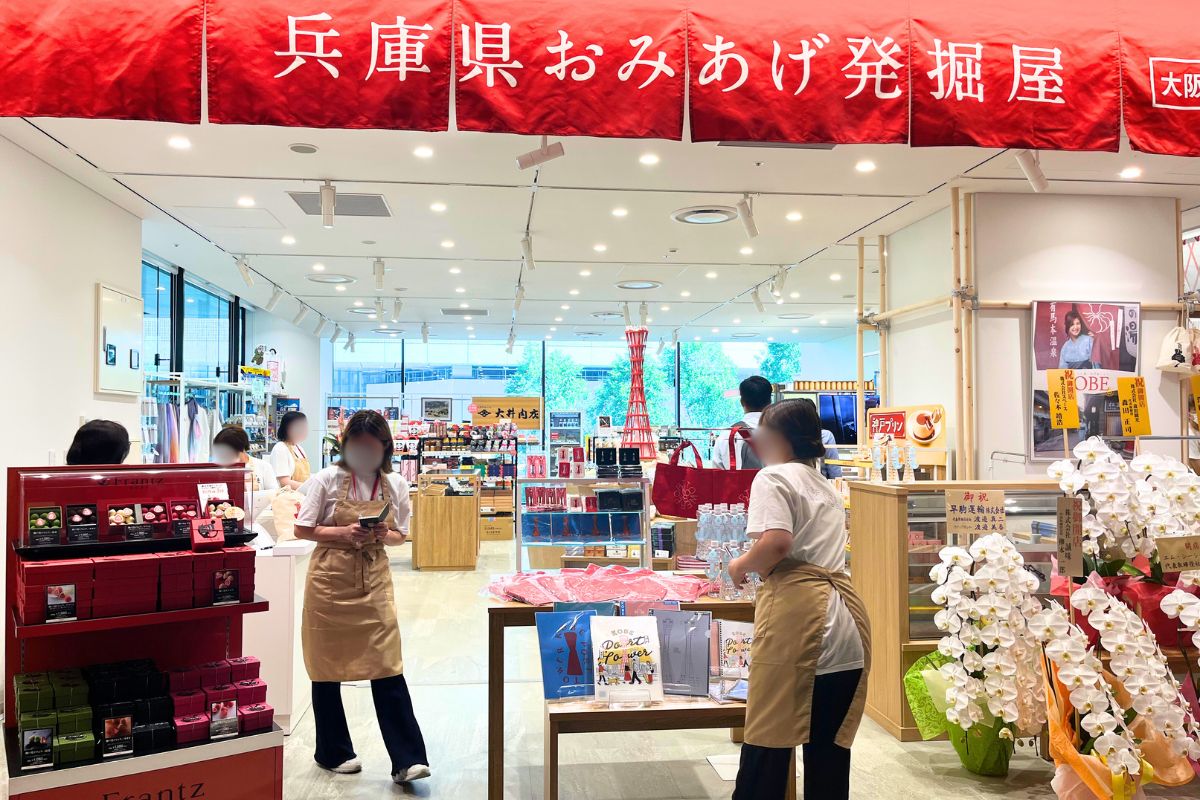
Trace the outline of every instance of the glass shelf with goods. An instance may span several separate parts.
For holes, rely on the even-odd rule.
[[[518,569],[558,569],[568,548],[601,547],[638,547],[637,564],[649,567],[648,553],[650,540],[648,505],[649,481],[644,478],[547,478],[516,478],[517,502],[515,506],[515,552]]]

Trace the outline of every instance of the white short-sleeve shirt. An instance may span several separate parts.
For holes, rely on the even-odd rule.
[[[286,479],[290,479],[294,472],[296,463],[296,458],[292,450],[293,446],[301,457],[307,457],[302,448],[297,445],[289,445],[284,442],[279,442],[273,446],[270,455],[270,462],[276,476],[281,476]]]
[[[790,532],[794,540],[789,558],[836,572],[844,572],[847,537],[843,502],[828,480],[816,469],[802,463],[788,463],[763,467],[753,481],[748,512],[748,533],[751,538],[758,538],[767,530],[780,529]],[[826,620],[823,646],[816,673],[823,674],[863,668],[864,653],[859,633],[852,616],[839,593],[832,591]]]
[[[338,466],[330,466],[318,472],[305,484],[307,493],[295,520],[296,525],[311,527],[332,525],[335,505],[341,497],[341,491],[347,472]],[[380,492],[386,491],[390,497],[400,531],[407,531],[411,509],[408,482],[396,472],[382,475]],[[374,482],[374,476],[366,480],[357,478],[354,487],[362,495],[351,498],[357,500],[369,500]],[[378,491],[374,498],[381,497]]]

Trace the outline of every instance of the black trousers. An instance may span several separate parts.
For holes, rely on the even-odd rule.
[[[803,797],[807,800],[848,800],[851,751],[836,744],[834,740],[847,714],[863,672],[857,669],[816,676],[813,691],[810,742],[803,746]],[[768,748],[744,743],[741,750],[740,765],[732,800],[784,800],[788,782],[795,780],[790,768],[793,748]]]
[[[422,734],[415,716],[409,691],[403,674],[370,682],[377,719],[391,762],[391,773],[404,771],[416,764],[429,764]],[[312,682],[313,709],[316,734],[315,760],[324,767],[334,768],[356,757],[349,731],[341,696],[341,684],[337,682]]]

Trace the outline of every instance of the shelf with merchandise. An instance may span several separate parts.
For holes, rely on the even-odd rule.
[[[15,608],[12,613],[16,640],[22,640],[65,636],[102,631],[197,622],[198,621],[268,611],[269,602],[256,594],[253,601],[138,614],[33,624],[21,624],[17,618]]]

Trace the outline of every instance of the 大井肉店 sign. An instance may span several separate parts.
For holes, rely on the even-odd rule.
[[[473,397],[470,405],[473,425],[489,425],[512,422],[518,429],[529,430],[541,429],[543,426],[542,401],[540,397]]]
[[[856,142],[1117,151],[1123,118],[1134,149],[1178,155],[1200,155],[1200,45],[1185,22],[1195,10],[1188,0],[1040,3],[1030,0],[991,4],[917,0],[906,6],[871,0],[847,4],[660,0],[593,3],[535,0],[414,0],[399,7],[376,0],[327,0],[313,7],[294,0],[99,0],[85,5],[11,0],[0,5],[0,116],[110,117],[200,123],[200,80],[207,74],[210,122],[345,128],[447,130],[453,104],[459,129],[553,135],[682,138],[685,111],[694,141]]]

